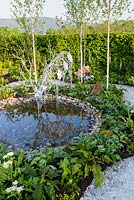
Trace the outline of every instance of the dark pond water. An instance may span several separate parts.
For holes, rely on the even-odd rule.
[[[74,106],[61,103],[57,106],[55,102],[49,102],[43,106],[39,113],[36,104],[30,103],[20,106],[12,107],[8,107],[4,110],[0,110],[0,142],[7,143],[5,144],[10,145],[14,148],[21,148],[25,150],[30,150],[37,149],[41,148],[45,146],[55,146],[62,145],[66,143],[71,140],[75,136],[76,136],[81,132],[87,132],[90,126],[90,120],[84,112]]]

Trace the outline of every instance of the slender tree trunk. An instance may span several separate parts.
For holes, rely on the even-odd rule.
[[[107,77],[106,84],[107,91],[109,87],[109,65],[110,61],[109,63],[110,59],[110,21],[111,9],[110,11],[111,7],[111,0],[109,0],[109,9],[107,23],[107,74],[106,79]]]
[[[108,21],[107,34],[107,74],[106,79],[107,77],[106,85],[107,91],[109,87],[109,55],[110,49],[109,51],[110,46],[109,48],[110,44],[109,46],[110,42],[110,39],[109,41],[110,37],[110,26]]]
[[[80,29],[80,56],[81,70],[81,84],[83,81],[83,73],[82,69],[83,65],[83,54],[82,49],[83,51],[82,46],[82,36],[83,32],[82,28],[82,24],[81,22]]]
[[[33,60],[34,70],[34,74],[35,82],[37,85],[37,70],[36,61],[36,57],[35,44],[35,38],[34,31],[32,31],[32,41],[33,55]]]
[[[85,62],[86,58],[86,39],[85,38],[86,36],[84,34],[84,46],[83,55],[84,53],[83,58],[83,66],[87,65],[86,64],[86,60]]]

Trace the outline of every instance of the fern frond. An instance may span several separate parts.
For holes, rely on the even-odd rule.
[[[6,169],[4,168],[0,165],[0,185],[2,185],[4,181],[6,181],[8,177],[7,176]]]
[[[34,200],[45,200],[45,198],[43,194],[43,190],[41,185],[39,184],[37,184],[34,191],[32,195],[33,199]]]
[[[97,188],[98,187],[103,183],[104,179],[104,175],[101,169],[100,165],[93,165],[92,172],[93,172],[93,176],[95,180],[95,187]]]

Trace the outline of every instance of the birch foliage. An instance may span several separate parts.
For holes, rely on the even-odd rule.
[[[93,0],[64,0],[64,5],[66,9],[66,12],[67,18],[70,22],[78,27],[79,27],[80,31],[80,53],[81,77],[81,82],[83,82],[83,74],[82,70],[83,64],[83,48],[82,44],[83,38],[83,25],[87,23],[91,23],[91,21],[94,11],[94,6],[95,4]]]
[[[37,29],[37,23],[39,23],[39,18],[42,14],[43,5],[45,2],[45,0],[15,0],[11,2],[11,9],[13,16],[14,18],[15,16],[16,21],[18,24],[27,35],[27,36],[31,35],[32,37],[32,55],[33,53],[32,57],[33,57],[32,61],[34,68],[34,78],[36,85],[37,83],[37,74],[36,57],[35,39],[36,27]]]
[[[124,12],[129,10],[130,2],[130,0],[97,0],[97,2],[101,20],[103,19],[107,21],[107,68],[106,83],[106,87],[108,90],[109,84],[109,74],[110,58],[110,31],[111,23],[116,20],[120,18],[123,14]]]

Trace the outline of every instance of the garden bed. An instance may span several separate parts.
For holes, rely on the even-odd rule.
[[[122,95],[122,91],[113,86],[107,92],[104,88],[98,96],[94,96],[81,89],[83,86],[70,89],[67,88],[60,91],[74,97],[78,95],[84,101],[90,103],[98,109],[101,116],[101,125],[98,131],[97,129],[93,135],[80,135],[72,142],[64,146],[53,148],[49,148],[41,152],[32,152],[14,151],[13,155],[9,156],[6,153],[12,150],[6,150],[2,144],[0,147],[0,158],[1,162],[0,167],[1,173],[0,186],[0,199],[4,200],[5,198],[14,199],[26,199],[39,200],[43,199],[62,200],[70,200],[79,199],[88,184],[94,177],[96,187],[100,186],[104,179],[103,171],[105,167],[111,165],[125,157],[134,154],[134,115],[132,106],[124,101]],[[17,187],[22,187],[22,191],[18,193],[15,191],[8,193],[7,188],[12,188],[15,180],[19,181]],[[8,168],[4,168],[8,161]]]

